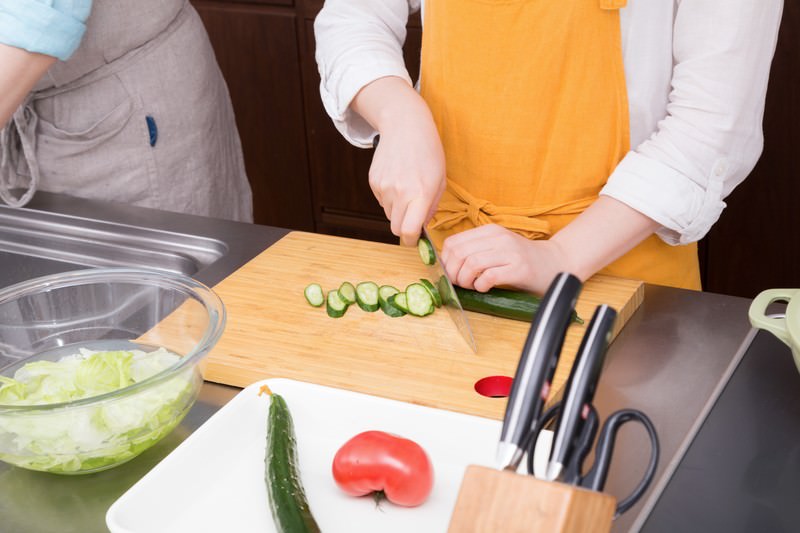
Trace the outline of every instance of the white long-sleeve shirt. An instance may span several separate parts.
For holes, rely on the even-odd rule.
[[[661,224],[658,235],[669,244],[684,244],[700,240],[717,220],[725,206],[724,199],[751,172],[763,149],[762,118],[770,67],[783,8],[783,0],[629,0],[621,11],[622,43],[630,115],[631,149],[612,173],[601,193],[619,200]],[[412,83],[401,55],[408,15],[422,8],[420,0],[327,0],[314,25],[323,104],[340,132],[354,145],[368,148],[376,131],[349,107],[353,97],[367,84],[384,76],[398,76]]]

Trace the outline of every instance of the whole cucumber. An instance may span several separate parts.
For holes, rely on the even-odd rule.
[[[534,295],[528,293],[498,288],[493,288],[485,293],[463,288],[458,286],[454,286],[455,291],[462,306],[466,310],[511,319],[530,322],[539,308],[541,299]],[[583,320],[573,310],[572,321],[583,325]]]
[[[265,459],[265,478],[270,508],[278,533],[318,533],[320,530],[310,510],[301,481],[297,460],[295,433],[291,414],[283,397],[270,392],[271,398],[268,419],[266,452]]]

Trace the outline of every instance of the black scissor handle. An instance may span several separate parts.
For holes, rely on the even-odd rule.
[[[651,454],[648,466],[644,476],[632,493],[618,503],[616,510],[616,516],[625,512],[637,502],[645,492],[654,478],[660,452],[658,436],[652,421],[642,412],[634,409],[624,409],[612,413],[604,423],[599,435],[595,451],[595,462],[587,474],[581,479],[579,484],[583,487],[602,492],[605,484],[612,457],[617,432],[624,424],[634,421],[644,426],[650,439],[651,449]]]

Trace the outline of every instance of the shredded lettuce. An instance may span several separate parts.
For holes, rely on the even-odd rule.
[[[9,412],[0,414],[0,460],[30,469],[61,473],[83,473],[111,467],[134,457],[157,442],[177,425],[193,402],[200,379],[193,368],[187,368],[170,379],[132,394],[84,406],[53,409],[40,412]],[[58,362],[38,361],[29,363],[17,370],[13,378],[0,376],[0,404],[17,406],[50,404],[78,400],[117,390],[146,379],[177,363],[181,357],[161,348],[154,351],[93,351],[82,348],[78,354],[63,357]]]

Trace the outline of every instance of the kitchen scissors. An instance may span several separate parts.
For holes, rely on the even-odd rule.
[[[644,426],[650,439],[651,453],[648,465],[644,476],[634,490],[617,504],[615,516],[622,514],[635,504],[645,492],[654,478],[660,450],[656,430],[649,418],[643,412],[633,409],[624,409],[616,411],[609,416],[603,425],[596,443],[594,462],[588,472],[584,473],[584,462],[591,449],[598,431],[599,419],[597,412],[593,405],[587,405],[585,418],[574,442],[573,451],[569,456],[560,475],[560,480],[566,483],[601,492],[604,488],[613,453],[618,430],[627,422],[637,422]],[[529,474],[534,475],[533,461],[534,449],[540,431],[558,415],[562,405],[560,401],[546,411],[532,431],[527,454],[527,469]]]
[[[651,454],[645,475],[631,494],[619,502],[616,509],[616,515],[622,514],[637,502],[645,492],[654,478],[659,455],[659,443],[657,433],[651,421],[643,412],[633,409],[622,409],[614,412],[606,420],[598,434],[599,416],[592,403],[597,386],[616,314],[610,306],[602,305],[597,307],[583,338],[566,385],[563,400],[555,404],[535,420],[527,441],[527,469],[530,474],[534,474],[533,462],[534,450],[541,430],[555,420],[554,440],[546,472],[542,477],[551,481],[558,480],[592,490],[600,491],[604,488],[613,453],[618,430],[626,423],[635,422],[644,426],[650,440]],[[583,468],[585,460],[592,447],[597,436],[594,463],[585,474]]]

